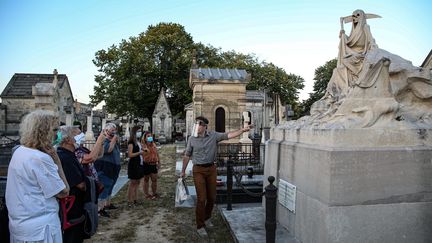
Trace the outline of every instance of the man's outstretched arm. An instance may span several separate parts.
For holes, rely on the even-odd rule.
[[[249,130],[254,127],[253,126],[251,123],[249,126],[248,124],[248,126],[235,131],[229,132],[228,135],[228,139],[230,139],[238,136],[245,132],[251,131]]]

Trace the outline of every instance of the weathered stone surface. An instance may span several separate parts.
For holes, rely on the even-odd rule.
[[[24,74],[16,73],[11,79],[1,95],[2,101],[2,105],[6,106],[6,112],[0,123],[5,123],[3,127],[0,126],[0,132],[4,132],[13,134],[18,133],[19,125],[23,116],[29,112],[38,109],[53,110],[59,117],[59,121],[65,123],[70,122],[70,117],[75,115],[73,97],[68,78],[65,74],[58,74],[55,69],[54,74]]]
[[[266,146],[265,179],[271,175],[295,185],[297,189],[295,214],[278,204],[278,221],[285,226],[302,242],[428,242],[432,237],[432,184],[431,176],[432,172],[432,87],[431,70],[415,67],[410,62],[377,47],[365,19],[379,16],[367,14],[360,10],[355,10],[353,15],[341,18],[342,22],[354,22],[350,36],[346,36],[342,28],[339,51],[338,64],[329,83],[325,96],[311,107],[311,115],[273,128]]]
[[[169,106],[168,102],[165,96],[165,90],[161,89],[152,117],[152,122],[153,126],[152,129],[152,133],[155,135],[156,139],[161,139],[162,141],[162,135],[163,137],[164,135],[166,140],[170,141],[172,137],[172,125],[173,127],[172,115]],[[167,141],[163,141],[164,143]]]

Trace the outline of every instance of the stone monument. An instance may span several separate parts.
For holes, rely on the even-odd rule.
[[[360,10],[355,10],[352,15],[341,18],[341,25],[338,63],[329,82],[325,96],[312,105],[310,116],[303,117],[296,121],[290,121],[273,128],[267,146],[265,170],[265,177],[273,175],[284,190],[279,191],[278,221],[302,242],[426,242],[432,240],[432,70],[413,66],[411,62],[379,48],[372,36],[366,19],[379,18],[379,15],[367,14]],[[351,34],[347,36],[343,28],[343,23],[352,23]]]
[[[243,128],[248,127],[249,123],[250,125],[250,120],[249,113],[247,112],[243,112],[242,117],[243,115]],[[252,141],[249,137],[249,132],[241,134],[240,143],[252,143]]]
[[[85,134],[86,141],[95,141],[95,139],[93,131],[93,110],[89,110],[91,111],[87,113],[87,130]]]
[[[156,139],[161,140],[158,142],[165,143],[171,141],[173,128],[172,130],[173,125],[172,114],[169,107],[169,104],[165,95],[165,90],[166,89],[162,88],[157,101],[155,107],[152,117],[152,132]]]

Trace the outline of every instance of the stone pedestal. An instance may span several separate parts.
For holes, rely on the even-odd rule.
[[[90,116],[87,116],[87,130],[85,134],[86,141],[95,141],[94,132],[93,134],[92,127],[93,113],[91,112]]]
[[[73,125],[73,115],[71,114],[66,114],[66,125],[70,126]]]
[[[249,132],[244,132],[241,136],[240,143],[252,143],[252,140],[248,138]],[[243,126],[241,127],[246,128],[249,124],[250,120],[248,112],[243,112]]]
[[[130,135],[130,127],[129,118],[126,124],[125,134],[124,135],[126,139],[129,139]]]
[[[106,118],[103,118],[102,120],[102,124],[101,125],[102,129],[104,129],[106,124]]]
[[[278,222],[287,228],[300,242],[429,242],[432,236],[432,130],[428,129],[318,129],[292,129],[274,128],[270,139],[267,143],[265,171],[265,178],[271,175],[276,176],[277,183],[281,179],[297,186],[294,213],[278,203]]]

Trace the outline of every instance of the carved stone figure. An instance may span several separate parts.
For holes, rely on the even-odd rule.
[[[325,96],[320,100],[314,103],[311,108],[311,116],[302,118],[294,122],[288,123],[287,127],[346,128],[357,128],[377,126],[413,127],[413,124],[419,123],[423,125],[432,126],[432,76],[430,70],[413,66],[411,62],[377,47],[366,20],[372,18],[380,18],[380,16],[372,14],[366,14],[361,10],[355,10],[351,16],[341,17],[341,26],[338,63],[329,82]],[[352,29],[350,35],[346,36],[342,24],[352,22]]]

